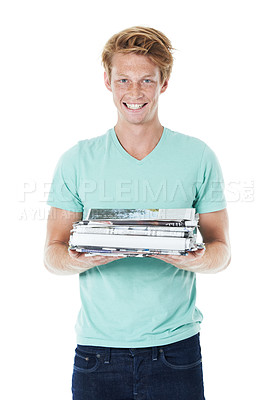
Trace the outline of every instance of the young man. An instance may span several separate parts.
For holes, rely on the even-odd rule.
[[[222,177],[220,167],[214,154],[206,144],[198,139],[175,132],[161,125],[158,116],[158,102],[160,94],[166,91],[172,68],[173,59],[171,43],[162,33],[152,28],[132,27],[116,34],[106,43],[102,56],[105,85],[112,94],[118,113],[117,124],[104,135],[81,141],[63,154],[56,168],[48,203],[52,206],[48,217],[48,230],[45,248],[45,265],[48,270],[57,274],[79,274],[82,305],[76,325],[77,342],[72,383],[73,399],[78,400],[90,399],[105,400],[138,399],[199,400],[204,399],[201,354],[199,336],[202,313],[195,307],[196,289],[195,284],[196,272],[213,273],[225,269],[230,262],[230,251],[226,205],[222,190]],[[193,252],[186,256],[155,256],[147,258],[132,258],[95,256],[90,257],[68,250],[69,235],[73,222],[85,218],[89,208],[192,208],[200,214],[200,230],[207,249]]]

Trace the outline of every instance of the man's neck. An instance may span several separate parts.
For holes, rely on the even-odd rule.
[[[124,122],[118,121],[115,127],[115,131],[118,139],[123,148],[133,157],[139,160],[144,158],[155,148],[159,141],[162,135],[163,131],[163,127],[158,120],[156,123],[135,125]]]

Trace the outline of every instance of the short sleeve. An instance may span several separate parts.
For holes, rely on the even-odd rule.
[[[198,172],[198,177],[196,187],[196,197],[193,205],[196,209],[196,213],[206,213],[211,212],[218,211],[226,207],[226,201],[224,193],[224,181],[221,168],[218,160],[214,152],[206,145],[204,149],[203,154]]]
[[[55,169],[51,186],[50,192],[48,197],[47,204],[51,206],[69,211],[78,212],[83,212],[83,204],[79,196],[77,186],[78,188],[78,167],[79,151],[79,147],[80,146],[76,145],[70,149],[63,154],[59,160]]]

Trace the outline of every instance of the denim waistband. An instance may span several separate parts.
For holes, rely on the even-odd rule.
[[[170,349],[170,348],[174,349],[182,344],[184,345],[189,342],[195,341],[199,339],[199,332],[197,334],[189,338],[165,345],[139,348],[125,348],[105,347],[101,346],[79,345],[78,343],[77,348],[81,350],[86,353],[93,354],[103,354],[105,364],[110,362],[111,355],[124,355],[129,354],[130,356],[134,356],[140,354],[146,353],[147,355],[151,353],[152,360],[157,360],[158,353],[164,349]]]
[[[158,351],[160,347],[158,346],[149,347],[143,348],[113,348],[107,347],[93,346],[89,346],[77,345],[77,349],[81,350],[86,353],[91,354],[99,354],[104,355],[104,360],[105,364],[110,362],[111,355],[123,356],[125,355],[134,356],[140,354],[151,354],[152,358],[152,360],[157,360]]]

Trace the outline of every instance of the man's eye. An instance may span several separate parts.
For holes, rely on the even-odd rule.
[[[126,83],[127,81],[127,79],[123,78],[125,79],[121,79],[120,82],[122,83]]]
[[[144,79],[144,82],[147,83],[151,83],[151,80],[149,79]]]

